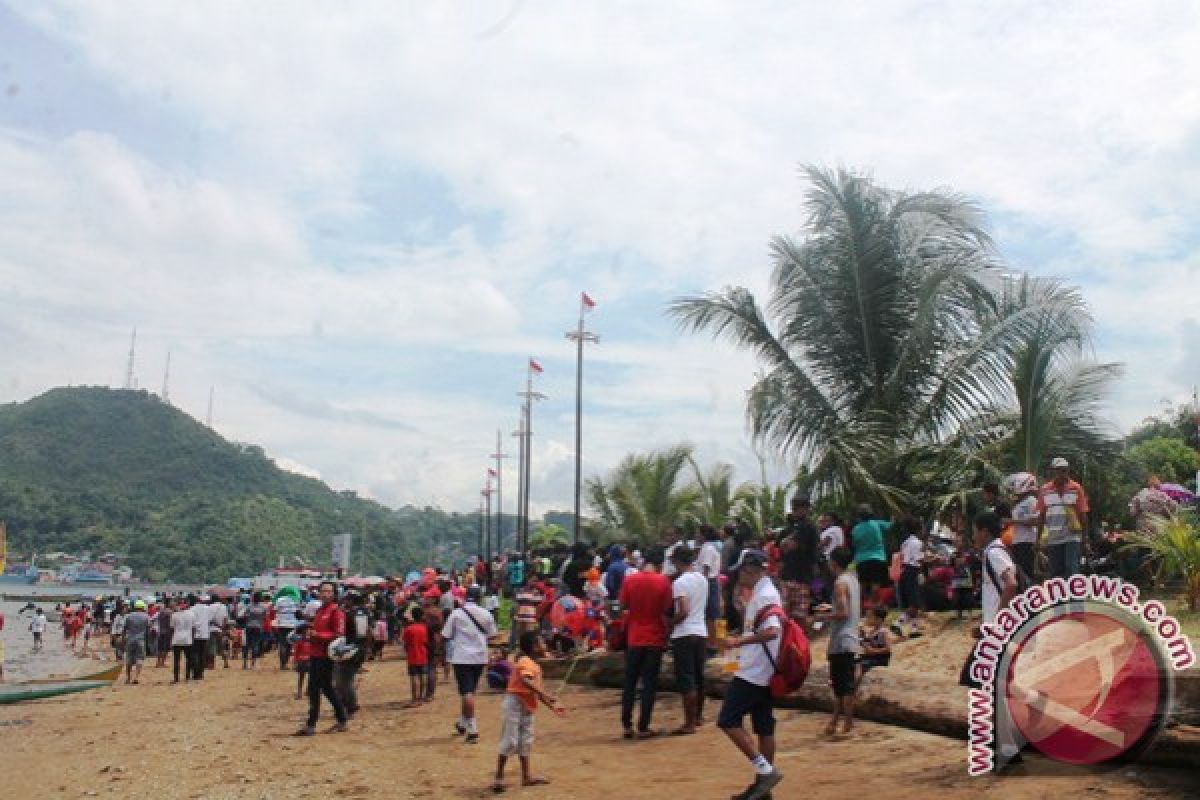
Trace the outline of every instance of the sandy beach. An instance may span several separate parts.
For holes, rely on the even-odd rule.
[[[251,798],[259,800],[337,797],[486,798],[498,734],[499,693],[480,697],[481,744],[469,746],[451,734],[458,704],[451,687],[440,687],[436,702],[413,711],[401,708],[409,695],[403,661],[369,664],[360,692],[364,708],[347,733],[300,739],[291,735],[303,717],[305,702],[294,699],[295,675],[281,672],[269,661],[257,671],[218,668],[198,684],[170,685],[170,670],[149,667],[140,686],[123,685],[69,697],[0,708],[0,762],[6,797]],[[969,778],[965,773],[964,742],[891,726],[863,722],[852,736],[830,741],[821,735],[824,714],[780,710],[778,765],[788,778],[775,797],[918,797],[1039,799],[1047,796],[1125,798],[1186,798],[1200,791],[1195,773],[1139,766],[1099,774],[1071,769],[1034,757],[1005,777]],[[618,738],[616,691],[569,686],[563,695],[568,717],[539,713],[535,768],[554,782],[546,788],[511,788],[508,795],[532,798],[656,798],[671,795],[722,799],[741,789],[749,779],[749,768],[711,723],[696,736],[629,742]],[[678,699],[664,693],[656,713],[656,724],[665,728],[680,719]],[[326,708],[320,730],[331,722]]]

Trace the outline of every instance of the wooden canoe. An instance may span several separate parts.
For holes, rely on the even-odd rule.
[[[75,693],[111,685],[112,681],[82,680],[41,683],[27,683],[7,685],[0,685],[0,705],[22,702]]]
[[[65,683],[75,681],[92,681],[111,682],[116,680],[120,675],[123,667],[119,663],[95,673],[78,676],[35,679],[23,682],[17,685],[36,685]]]

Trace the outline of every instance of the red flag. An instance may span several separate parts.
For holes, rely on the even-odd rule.
[[[581,292],[581,300],[583,308],[585,312],[594,309],[595,305],[595,301],[585,292]]]
[[[489,477],[497,477],[497,473],[495,469],[489,468],[487,472]]]
[[[540,364],[531,357],[529,360],[529,368],[532,372],[536,374],[540,374],[544,371]]]

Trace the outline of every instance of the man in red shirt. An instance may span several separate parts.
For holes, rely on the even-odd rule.
[[[320,711],[320,698],[323,693],[331,704],[335,713],[336,723],[330,732],[342,732],[347,730],[347,712],[333,684],[334,663],[327,653],[330,643],[344,635],[346,622],[344,613],[336,603],[335,588],[333,582],[321,582],[318,595],[321,605],[315,615],[310,628],[309,641],[312,646],[312,656],[309,663],[309,683],[308,687],[309,711],[306,725],[297,731],[297,735],[309,736],[314,734]]]
[[[624,737],[642,739],[658,735],[650,727],[663,655],[668,639],[668,620],[673,612],[672,583],[661,571],[664,555],[662,547],[654,547],[647,552],[643,569],[624,578],[619,596],[619,603],[625,614],[626,626],[625,680],[622,699],[621,716]],[[641,688],[641,699],[638,725],[635,733],[632,720],[634,700],[639,684]]]

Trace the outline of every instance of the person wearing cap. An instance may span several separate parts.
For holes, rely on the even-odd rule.
[[[771,607],[782,607],[781,597],[767,574],[768,555],[761,550],[745,549],[735,566],[741,586],[752,591],[746,606],[741,634],[730,637],[720,644],[726,648],[737,649],[739,667],[726,692],[716,724],[751,763],[755,773],[754,781],[742,792],[734,796],[735,800],[763,800],[784,778],[773,763],[776,751],[775,722],[769,685],[780,646],[781,625],[777,616],[771,615],[759,620],[761,612]],[[743,722],[747,714],[751,717],[753,736],[744,729]]]
[[[1050,576],[1064,578],[1079,572],[1083,539],[1087,526],[1087,516],[1090,509],[1086,493],[1081,485],[1070,478],[1070,464],[1065,458],[1055,457],[1051,463],[1053,478],[1041,487],[1038,498],[1038,508],[1041,524],[1047,531],[1047,552]]]
[[[138,684],[147,650],[146,646],[148,633],[150,628],[150,619],[146,609],[146,604],[143,600],[139,599],[133,603],[133,611],[126,616],[124,627],[124,659],[126,667],[126,683]]]
[[[475,696],[479,681],[489,660],[488,644],[490,640],[499,634],[493,617],[478,605],[482,597],[482,590],[479,585],[469,587],[463,606],[452,611],[447,618],[441,632],[442,637],[453,644],[448,659],[453,668],[456,682],[461,701],[460,716],[455,725],[455,732],[460,735],[465,734],[465,742],[474,744],[479,741],[475,704]]]

